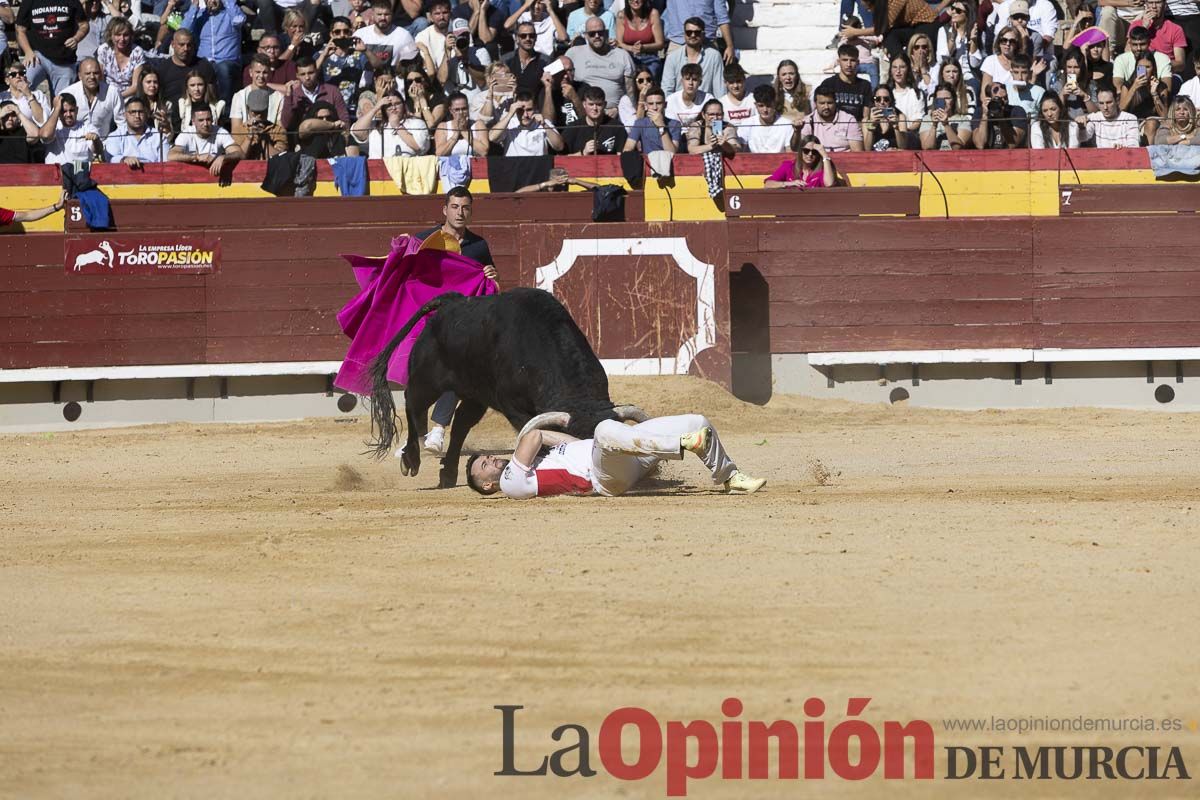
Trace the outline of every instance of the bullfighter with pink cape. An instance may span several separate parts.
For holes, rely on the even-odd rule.
[[[337,319],[343,331],[352,341],[334,384],[343,390],[363,395],[370,394],[371,386],[367,371],[370,363],[422,305],[437,296],[449,292],[457,292],[466,296],[481,296],[497,293],[496,283],[484,276],[483,265],[458,253],[440,249],[422,248],[422,241],[406,234],[392,239],[391,252],[385,257],[342,255],[351,265],[361,290],[338,314]],[[390,359],[387,376],[390,380],[401,385],[407,384],[409,354],[428,317],[418,321]]]

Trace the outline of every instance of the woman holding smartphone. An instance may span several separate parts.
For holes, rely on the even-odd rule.
[[[1085,56],[1079,48],[1070,48],[1063,57],[1063,71],[1060,81],[1062,88],[1062,98],[1069,118],[1078,121],[1090,113],[1098,112],[1099,108],[1096,102],[1098,87],[1091,74],[1086,68]]]
[[[888,85],[881,85],[874,91],[872,108],[864,110],[864,119],[862,123],[864,149],[879,151],[909,149],[909,121],[905,114],[896,108],[894,95]]]
[[[739,140],[736,135],[736,128],[723,122],[724,108],[719,99],[711,98],[703,105],[700,115],[687,127],[688,154],[700,154],[719,149],[727,156],[741,149]]]

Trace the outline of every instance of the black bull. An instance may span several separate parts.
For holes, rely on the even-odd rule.
[[[369,444],[376,458],[387,457],[397,433],[397,415],[386,371],[393,353],[419,319],[437,310],[416,340],[409,357],[409,374],[404,396],[409,435],[401,455],[404,475],[417,475],[420,465],[420,441],[427,433],[428,409],[444,392],[453,391],[459,399],[440,473],[441,487],[455,486],[461,449],[468,432],[490,407],[498,410],[519,431],[536,416],[549,412],[566,412],[569,416],[566,432],[579,438],[590,438],[600,420],[646,418],[638,408],[614,405],[609,397],[607,376],[592,348],[568,312],[551,294],[538,289],[516,288],[496,295],[468,298],[453,292],[441,295],[423,305],[370,364],[373,433],[379,438]]]

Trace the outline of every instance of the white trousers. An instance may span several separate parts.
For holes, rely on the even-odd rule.
[[[634,486],[652,470],[660,460],[680,460],[684,457],[680,445],[680,437],[712,424],[703,415],[690,414],[653,418],[633,426],[613,420],[605,420],[595,427],[592,452],[593,486],[602,495],[614,496],[622,494]],[[736,466],[726,453],[714,429],[706,452],[700,455],[701,459],[710,470],[714,484],[724,483],[736,470]]]

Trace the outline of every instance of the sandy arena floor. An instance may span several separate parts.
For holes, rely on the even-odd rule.
[[[951,734],[941,720],[956,717],[1200,717],[1199,423],[1193,415],[1103,412],[954,413],[781,399],[764,408],[743,405],[707,383],[681,380],[616,383],[614,398],[640,402],[654,414],[706,411],[743,468],[771,481],[760,496],[730,497],[709,490],[696,459],[669,467],[650,496],[512,501],[480,498],[465,488],[438,492],[431,460],[415,480],[361,456],[366,420],[246,426],[175,426],[0,438],[0,797],[449,797],[665,797],[664,769],[645,780],[492,777],[501,766],[500,704],[519,704],[517,760],[525,768],[555,748],[548,734],[559,723],[583,723],[592,733],[592,767],[600,722],[614,708],[637,704],[666,719],[722,721],[721,700],[737,695],[747,706],[742,718],[802,722],[805,697],[825,699],[827,730],[842,719],[847,696],[872,697],[867,720],[930,720],[938,738],[938,781],[693,781],[689,797],[876,796],[1195,796],[1195,782],[947,782],[942,747],[969,744],[1179,744],[1193,777],[1200,779],[1200,734]],[[470,443],[506,447],[513,433],[493,418]]]

